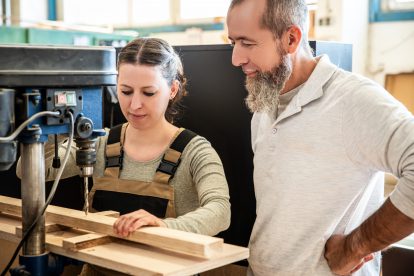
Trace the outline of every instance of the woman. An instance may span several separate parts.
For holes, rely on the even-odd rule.
[[[93,179],[94,184],[90,194],[90,205],[95,211],[112,210],[119,211],[121,215],[114,224],[114,233],[124,237],[142,226],[153,226],[164,227],[208,235],[214,235],[228,228],[230,221],[230,208],[228,188],[220,158],[206,139],[191,132],[172,125],[177,114],[177,106],[186,92],[182,64],[180,59],[171,46],[161,39],[151,38],[138,38],[124,47],[119,53],[117,91],[120,107],[128,123],[110,130],[107,135],[99,138],[96,144],[97,156]],[[49,143],[45,148],[46,156],[47,180],[54,179],[57,169],[52,168],[53,144]],[[70,158],[62,177],[70,177],[79,173],[75,158]],[[65,143],[59,148],[59,155],[63,156],[65,152]]]

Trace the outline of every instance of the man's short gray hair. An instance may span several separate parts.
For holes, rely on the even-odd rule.
[[[282,34],[286,31],[293,25],[298,26],[302,31],[302,38],[301,45],[308,53],[312,53],[308,41],[308,8],[305,0],[266,0],[266,7],[260,23],[262,27],[270,30],[274,34],[275,38],[281,38]],[[230,5],[230,9],[240,4],[246,0],[233,0]]]

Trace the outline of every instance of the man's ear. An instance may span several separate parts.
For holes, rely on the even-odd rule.
[[[302,31],[298,26],[294,25],[291,25],[284,34],[283,37],[283,45],[286,51],[286,53],[291,54],[297,51],[298,47],[300,46],[302,35]]]

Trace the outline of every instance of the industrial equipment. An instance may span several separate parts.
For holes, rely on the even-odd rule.
[[[95,143],[97,137],[106,134],[102,128],[102,87],[116,84],[115,48],[107,47],[83,47],[1,45],[0,50],[0,170],[7,170],[16,160],[17,143],[20,143],[20,151],[22,172],[21,191],[22,204],[23,250],[19,260],[21,267],[12,271],[13,275],[24,275],[28,272],[32,275],[48,275],[48,254],[45,249],[45,221],[44,212],[53,195],[53,187],[47,202],[45,198],[44,144],[50,136],[65,135],[73,138],[77,146],[76,161],[80,169],[80,176],[85,178],[85,203],[87,203],[87,180],[93,173],[93,166],[96,160]],[[60,167],[59,159],[55,158],[53,167]],[[85,213],[89,210],[86,204]]]

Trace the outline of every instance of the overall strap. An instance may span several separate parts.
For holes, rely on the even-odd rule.
[[[123,144],[125,137],[125,133],[128,123],[124,123],[116,126],[110,129],[108,136],[105,154],[106,161],[105,164],[105,168],[117,167],[122,170],[123,156]]]
[[[187,129],[180,128],[179,133],[170,146],[166,151],[158,167],[153,181],[166,184],[173,178],[176,171],[180,163],[181,159],[181,155],[183,151],[187,145],[197,134]]]

